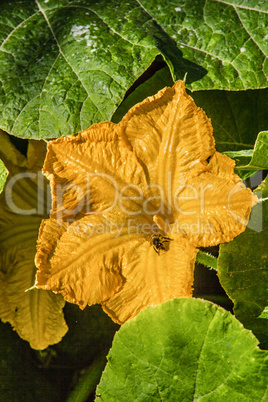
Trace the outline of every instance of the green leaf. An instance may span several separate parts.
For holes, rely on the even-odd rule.
[[[187,85],[194,90],[215,88],[233,90],[265,87],[267,83],[264,73],[267,66],[264,62],[264,53],[266,49],[264,25],[266,21],[265,4],[260,2],[245,8],[243,4],[209,1],[194,2],[185,0],[178,7],[176,2],[153,1],[121,0],[90,2],[83,0],[46,0],[22,2],[18,0],[11,2],[6,0],[1,2],[0,63],[0,127],[17,136],[25,138],[52,138],[75,133],[97,122],[110,120],[127,91],[152,63],[158,55],[162,55],[169,67],[173,79],[182,79],[187,71]]]
[[[268,89],[263,90],[253,90],[235,92],[221,91],[196,91],[191,94],[198,106],[205,110],[206,114],[211,118],[212,122],[217,151],[222,152],[227,151],[252,150],[256,139],[259,132],[267,130],[268,122],[267,106],[268,102]]]
[[[247,328],[251,330],[258,339],[260,342],[259,346],[261,349],[268,350],[268,335],[267,326],[268,328],[267,318],[261,315],[261,316],[256,319],[253,320],[249,323],[245,323],[245,328]]]
[[[158,54],[162,54],[174,74],[183,77],[185,69],[181,62],[181,55],[174,42],[152,19],[150,15],[134,0],[127,2],[121,0],[90,2],[82,0],[71,1],[63,0],[41,0],[36,2],[2,1],[0,21],[2,28],[0,36],[2,43],[0,50],[0,95],[1,127],[14,135],[26,138],[49,138],[72,134],[88,127],[93,123],[110,119],[128,89],[134,82],[150,65]]]
[[[266,1],[257,0],[236,0],[220,1],[208,0],[196,1],[188,0],[176,1],[154,0],[141,0],[142,4],[157,22],[176,42],[183,54],[183,58],[205,68],[207,73],[203,78],[190,84],[193,90],[208,89],[218,89],[239,90],[267,87],[267,79],[268,65],[266,57],[268,52],[267,39],[267,28],[268,18]]]
[[[268,169],[268,131],[259,133],[259,134],[255,143],[254,150],[250,150],[236,151],[226,152],[227,155],[236,161],[236,169],[239,175],[244,179],[251,176],[256,172],[260,170],[264,170]]]
[[[203,399],[209,401],[261,401],[267,397],[268,353],[257,348],[257,340],[250,331],[245,330],[241,325],[231,314],[211,303],[199,300],[189,299],[175,299],[155,307],[148,307],[135,318],[124,324],[115,336],[112,348],[108,356],[108,363],[96,392],[96,401],[186,401]]]
[[[254,143],[259,131],[265,130],[268,125],[268,117],[266,104],[268,104],[268,89],[263,90],[252,90],[236,92],[213,90],[215,91],[201,91],[189,92],[197,105],[203,109],[212,121],[214,136],[216,143],[216,147],[219,152],[234,150],[244,150],[245,155],[249,154],[252,155]],[[115,113],[112,119],[113,122],[118,123],[129,109],[137,103],[142,101],[147,97],[155,94],[165,86],[173,86],[173,80],[167,67],[159,70],[151,77],[141,84],[124,100]],[[245,161],[249,162],[249,156]]]
[[[263,318],[268,319],[268,306],[265,307],[265,308],[259,317],[259,318]]]
[[[237,318],[247,326],[260,315],[267,304],[268,296],[268,291],[267,287],[268,279],[268,257],[267,253],[268,235],[268,180],[266,179],[260,187],[255,190],[260,202],[252,209],[251,218],[245,231],[232,241],[221,245],[218,261],[218,274],[221,284],[228,295],[234,303],[234,311]],[[268,328],[266,325],[266,335],[268,338]]]
[[[8,172],[3,162],[0,159],[0,194],[2,191],[7,178]]]

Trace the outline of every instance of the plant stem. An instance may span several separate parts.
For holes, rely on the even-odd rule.
[[[66,402],[83,402],[87,401],[90,394],[95,391],[97,385],[107,362],[106,357],[107,352],[104,354],[100,354],[93,362],[90,366],[80,371],[80,377],[77,384],[74,389],[70,394]]]
[[[196,261],[201,264],[203,265],[214,269],[217,270],[217,258],[210,254],[202,251],[198,251],[196,258]]]

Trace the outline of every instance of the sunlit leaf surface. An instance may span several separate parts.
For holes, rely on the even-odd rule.
[[[203,0],[199,1],[183,0],[179,2],[172,0],[168,2],[164,0],[140,0],[146,10],[157,22],[176,42],[183,55],[184,60],[188,60],[206,69],[206,73],[203,78],[192,83],[192,89],[218,89],[241,90],[267,87],[267,78],[268,70],[267,57],[268,53],[267,38],[268,9],[266,1],[258,0],[216,0]]]
[[[101,0],[96,2],[85,0],[58,0],[14,1],[2,0],[1,4],[0,61],[0,127],[16,136],[27,138],[53,138],[75,133],[88,127],[95,122],[109,120],[123,99],[126,92],[133,84],[151,65],[159,54],[165,60],[174,79],[183,79],[186,72],[188,87],[195,90],[217,89],[238,90],[265,88],[267,84],[267,42],[266,38],[267,10],[265,1],[198,1],[184,0],[178,5],[177,1],[152,0]]]

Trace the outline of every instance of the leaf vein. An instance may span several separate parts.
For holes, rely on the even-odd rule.
[[[102,113],[100,109],[98,107],[93,101],[90,94],[87,89],[82,80],[79,76],[79,74],[75,71],[73,67],[66,57],[61,49],[60,45],[58,41],[50,23],[44,11],[38,2],[38,0],[35,0],[38,6],[40,11],[43,15],[50,29],[56,43],[58,47],[60,53],[66,62],[70,67],[74,74],[77,76],[91,101],[95,106],[101,115],[102,115]]]

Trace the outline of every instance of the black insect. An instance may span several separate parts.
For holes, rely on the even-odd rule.
[[[161,250],[166,251],[168,250],[170,241],[174,240],[173,239],[163,236],[160,234],[156,235],[153,235],[151,238],[151,243],[153,247],[157,254],[161,254],[160,253]]]

